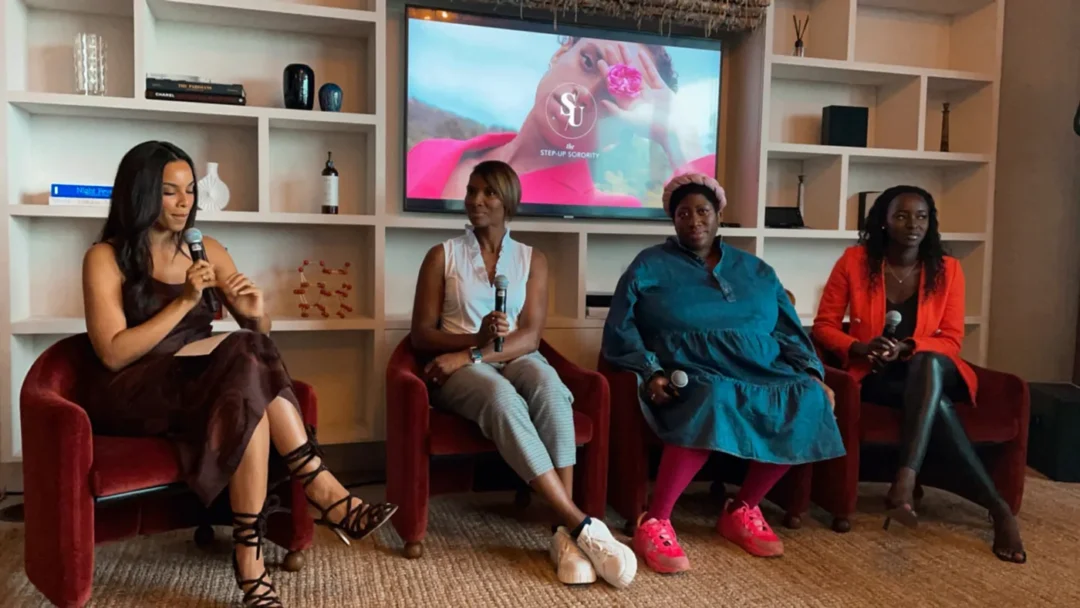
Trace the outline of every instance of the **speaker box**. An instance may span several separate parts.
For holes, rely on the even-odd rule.
[[[821,141],[822,145],[857,147],[867,147],[868,120],[868,107],[838,106],[833,105],[823,108],[821,128]]]
[[[1067,383],[1030,383],[1031,414],[1028,447],[1028,465],[1053,480],[1065,482],[1080,482],[1080,387]]]

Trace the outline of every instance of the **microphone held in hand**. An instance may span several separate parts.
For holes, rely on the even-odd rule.
[[[506,292],[508,285],[508,278],[503,275],[497,275],[494,280],[495,290],[495,312],[506,313]],[[494,348],[495,352],[502,352],[504,342],[504,338],[500,336],[495,338]]]
[[[890,339],[894,339],[897,327],[902,322],[902,315],[899,311],[891,310],[885,314],[885,326],[881,336]],[[876,359],[873,367],[875,371],[879,371],[884,368],[884,363],[880,359]]]
[[[885,327],[882,335],[890,339],[894,337],[896,329],[902,320],[902,316],[900,312],[895,310],[890,310],[885,316]]]
[[[665,387],[665,392],[674,397],[678,397],[678,389],[685,388],[688,384],[688,375],[683,370],[674,370],[669,376],[669,382]]]
[[[188,244],[192,262],[204,261],[208,261],[203,244],[203,237],[199,229],[192,227],[184,231],[183,236],[184,241]],[[220,305],[212,287],[203,290],[203,296],[210,309],[215,313],[219,311]]]

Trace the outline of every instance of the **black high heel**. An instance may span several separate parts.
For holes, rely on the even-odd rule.
[[[1023,548],[1015,549],[1004,546],[1000,546],[997,544],[1000,537],[997,523],[992,514],[990,516],[992,524],[994,525],[995,535],[994,543],[991,550],[998,559],[1011,563],[1024,564],[1027,560],[1027,556],[1026,552]],[[1008,516],[1012,517],[1011,512]]]
[[[314,523],[328,528],[333,531],[344,544],[351,545],[350,539],[359,541],[365,538],[388,521],[397,510],[399,506],[389,503],[370,504],[350,494],[325,508],[307,496],[308,503],[320,512],[320,516],[314,520]],[[320,473],[330,471],[324,466],[322,451],[314,437],[314,430],[309,428],[309,438],[307,442],[284,456],[285,463],[293,477],[303,480],[305,490]],[[329,513],[342,503],[346,504],[346,515],[336,522],[329,519]],[[297,473],[318,457],[320,463],[311,471],[299,474]]]
[[[256,548],[256,559],[261,558],[262,541],[266,531],[266,523],[268,516],[276,512],[288,512],[289,510],[280,506],[278,496],[269,496],[260,514],[233,513],[233,537],[234,545],[241,545]],[[249,608],[284,608],[273,585],[268,579],[268,574],[265,567],[260,575],[253,579],[241,579],[235,548],[232,557],[235,578],[239,587],[244,592],[243,605]]]
[[[906,527],[913,529],[917,528],[918,522],[917,514],[911,504],[905,503],[897,505],[886,499],[886,518],[883,525],[883,530],[888,530],[891,522],[894,519]]]

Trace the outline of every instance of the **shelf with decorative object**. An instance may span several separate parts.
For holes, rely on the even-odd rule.
[[[379,437],[375,396],[367,393],[380,376],[369,372],[381,352],[383,319],[375,294],[381,288],[383,227],[373,210],[384,195],[384,157],[373,151],[385,149],[386,7],[381,0],[11,0],[0,4],[5,70],[0,77],[0,131],[6,138],[0,177],[6,187],[0,210],[0,281],[7,295],[0,309],[0,338],[13,345],[0,351],[0,374],[14,389],[0,395],[0,461],[19,460],[17,387],[35,357],[60,337],[84,331],[80,269],[84,252],[97,239],[109,209],[107,199],[94,204],[50,204],[51,184],[111,186],[121,156],[138,142],[154,139],[174,142],[193,157],[203,205],[197,220],[204,233],[221,241],[245,273],[264,289],[277,343],[293,373],[316,386],[321,398],[320,420],[335,425],[325,442],[360,441]],[[304,319],[297,298],[298,267],[306,258],[336,266],[350,262],[348,297],[340,318],[337,296],[322,297],[329,316],[314,307]],[[157,75],[244,85],[243,104],[147,99],[146,78]],[[89,42],[106,51],[103,64],[83,63],[106,70],[105,86],[84,94],[73,74],[81,55],[74,45]],[[321,213],[322,170],[328,146],[341,166],[338,215]],[[304,82],[312,109],[286,107],[286,65],[309,65],[313,78]],[[228,318],[214,323],[213,332],[233,331],[239,326]]]
[[[0,283],[11,296],[0,310],[0,338],[13,346],[0,352],[0,375],[13,389],[0,394],[0,461],[18,460],[18,385],[35,356],[60,336],[84,330],[79,270],[83,253],[100,230],[107,208],[48,205],[48,185],[67,181],[111,183],[121,153],[140,140],[172,139],[192,154],[200,180],[212,162],[230,194],[224,210],[199,212],[203,232],[225,244],[243,269],[269,292],[277,342],[294,376],[312,382],[320,396],[320,423],[335,430],[319,436],[326,443],[380,440],[384,363],[408,328],[420,262],[431,245],[464,232],[465,215],[403,212],[404,28],[399,8],[379,0],[10,0],[3,3],[5,73],[0,76],[0,132],[6,137],[0,172],[5,198],[0,207]],[[966,355],[980,363],[988,341],[998,82],[1004,0],[773,0],[760,29],[725,39],[717,169],[730,201],[724,219],[741,225],[719,230],[725,241],[771,263],[795,298],[804,322],[811,319],[827,274],[844,248],[858,241],[858,195],[901,183],[925,187],[936,197],[945,246],[962,260],[968,285]],[[604,320],[586,315],[585,294],[611,291],[636,253],[675,234],[671,220],[645,221],[519,216],[510,223],[513,235],[545,252],[549,262],[548,340],[574,361],[595,366]],[[346,318],[300,317],[292,284],[303,259],[335,265],[352,262],[354,311]],[[145,77],[163,73],[244,85],[245,105],[145,99]],[[76,32],[99,33],[108,45],[108,85],[104,95],[75,95],[71,49]],[[867,146],[821,145],[822,109],[830,104],[867,107]],[[804,175],[804,230],[767,227],[765,207],[797,205],[798,175]],[[322,213],[323,169],[329,151],[338,172],[338,214]],[[340,109],[322,110],[317,91],[329,81],[341,87]],[[940,151],[943,103],[950,103],[949,150]],[[312,109],[286,108],[286,66],[295,65],[288,93]],[[236,329],[227,319],[214,324],[217,332]]]

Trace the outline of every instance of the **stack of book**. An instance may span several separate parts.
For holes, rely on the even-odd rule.
[[[50,188],[49,205],[78,206],[93,206],[97,205],[108,206],[110,202],[112,187],[101,185],[67,184],[53,183]]]
[[[151,75],[146,78],[146,98],[151,99],[236,105],[246,105],[246,94],[242,84],[215,83],[192,77],[169,77],[162,75]]]

